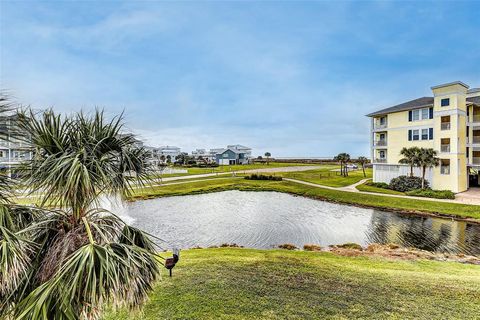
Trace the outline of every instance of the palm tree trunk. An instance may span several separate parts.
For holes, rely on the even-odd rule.
[[[426,166],[422,166],[422,189],[425,189],[425,180]]]
[[[410,176],[413,177],[414,176],[413,171],[413,165],[411,165],[410,168]]]
[[[366,177],[365,168],[363,163],[362,165],[362,169],[364,177]]]

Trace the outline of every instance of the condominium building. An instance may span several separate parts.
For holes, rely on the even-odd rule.
[[[422,97],[368,114],[371,119],[371,154],[373,166],[373,181],[389,183],[392,178],[409,173],[410,169],[408,165],[398,164],[401,158],[400,151],[403,147],[415,147],[432,148],[437,151],[440,162],[439,167],[427,169],[426,178],[433,189],[446,189],[456,192],[461,192],[471,187],[479,187],[480,151],[480,88],[471,89],[463,82],[457,81],[431,87],[432,96]],[[415,168],[415,175],[421,176],[420,168]]]
[[[26,139],[24,134],[20,134],[18,129],[15,126],[15,118],[12,116],[0,118],[0,171],[3,171],[10,175],[12,174],[12,170],[23,161],[31,159],[32,153],[30,145]]]

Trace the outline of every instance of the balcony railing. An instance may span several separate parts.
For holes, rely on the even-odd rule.
[[[480,122],[480,115],[474,115],[470,117],[471,122]]]
[[[385,158],[379,158],[375,159],[375,162],[378,163],[386,163],[387,161],[387,159]]]
[[[384,124],[379,123],[375,123],[374,125],[374,129],[382,129],[387,128],[387,123],[382,123]]]
[[[375,146],[385,146],[387,145],[387,141],[385,140],[378,140],[376,141],[375,142]]]
[[[471,140],[473,144],[474,143],[480,143],[480,136],[473,136]]]
[[[447,123],[446,121],[445,123],[441,123],[441,130],[450,130],[450,122]]]
[[[440,173],[446,175],[450,174],[450,166],[441,166],[440,171],[442,172]]]
[[[475,164],[480,164],[480,157],[473,157],[472,160],[472,162],[470,163]]]
[[[444,144],[446,145],[441,145],[441,152],[450,152],[450,145],[448,144]]]

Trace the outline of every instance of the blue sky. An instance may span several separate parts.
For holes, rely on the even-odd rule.
[[[151,145],[178,145],[185,151],[237,143],[253,146],[255,155],[269,151],[275,156],[330,156],[346,151],[353,155],[369,155],[369,121],[364,115],[371,111],[430,94],[431,85],[460,80],[474,87],[480,87],[480,2],[346,2],[300,2],[208,1],[204,2],[112,1],[1,1],[0,43],[1,47],[0,74],[1,88],[9,91],[17,101],[38,108],[52,107],[63,112],[102,107],[111,115],[124,110],[128,129],[136,132]]]

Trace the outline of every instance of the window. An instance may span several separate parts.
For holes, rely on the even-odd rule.
[[[385,155],[386,155],[384,150],[380,150],[382,151],[379,151],[379,158],[381,159],[385,159]]]
[[[440,161],[441,165],[440,170],[442,175],[449,175],[450,173],[450,160],[448,159],[441,159]]]
[[[0,150],[0,158],[4,158],[5,156],[5,152],[2,150]]]
[[[416,121],[420,120],[420,110],[416,109],[418,110],[413,110],[412,113],[412,121]]]
[[[221,156],[224,158],[228,158],[228,153],[225,153]]]
[[[425,108],[423,109],[421,109],[421,113],[422,119],[427,119],[431,118],[429,116],[429,109]]]
[[[412,140],[419,140],[419,130],[412,130]]]
[[[445,99],[441,99],[441,105],[442,107],[449,106],[450,104],[450,99],[448,98],[443,98]]]
[[[433,108],[424,108],[420,109],[410,110],[408,115],[410,123],[412,121],[426,120],[429,119],[433,119]]]
[[[429,134],[428,129],[422,129],[422,140],[428,140],[429,136]]]
[[[386,123],[386,117],[381,117],[380,120],[380,125],[385,125]]]

